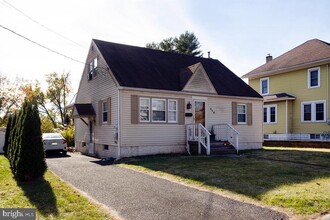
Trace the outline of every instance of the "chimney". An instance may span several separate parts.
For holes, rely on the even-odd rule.
[[[268,62],[272,61],[273,57],[269,54],[267,54],[266,59],[266,63],[268,63]]]
[[[208,51],[208,58],[210,58],[210,51]]]

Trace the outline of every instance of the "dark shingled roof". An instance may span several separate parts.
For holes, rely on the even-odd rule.
[[[214,87],[219,95],[233,96],[252,97],[260,98],[261,96],[219,61],[214,59],[204,58],[180,54],[145,48],[107,42],[93,39],[93,40],[110,68],[116,79],[121,86],[139,88],[181,91],[189,78],[187,74],[187,67],[200,62],[203,66]]]
[[[326,60],[330,60],[330,44],[326,42],[316,39],[312,39],[298,46],[293,49],[270,61],[251,71],[243,76],[241,78],[247,78],[262,77],[262,75],[268,75],[266,73],[279,71],[298,66],[315,62]]]
[[[83,103],[85,104],[74,104],[74,106],[77,111],[77,116],[81,117],[86,116],[94,116],[96,115],[93,107],[92,104],[88,103]]]

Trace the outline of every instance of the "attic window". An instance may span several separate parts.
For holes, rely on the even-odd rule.
[[[88,80],[91,80],[96,77],[97,73],[98,61],[97,57],[95,58],[91,61],[89,65]]]

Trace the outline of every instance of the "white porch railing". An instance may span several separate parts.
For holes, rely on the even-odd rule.
[[[201,154],[201,146],[203,146],[206,150],[206,154],[209,155],[210,155],[210,133],[203,125],[199,123],[200,124],[190,124],[186,125],[186,148],[188,153],[190,154],[189,145],[188,141],[197,141],[198,143],[198,154]]]
[[[238,141],[239,133],[237,130],[227,123],[223,123],[225,124],[220,124],[214,125],[212,126],[212,130],[215,135],[215,140],[228,141],[237,151],[238,154],[239,148],[239,143]]]

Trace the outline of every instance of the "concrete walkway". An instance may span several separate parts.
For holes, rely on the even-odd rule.
[[[173,182],[142,173],[112,165],[103,166],[98,164],[99,159],[76,154],[70,154],[70,157],[50,158],[46,158],[49,169],[66,181],[70,183],[77,188],[85,192],[91,197],[107,206],[118,213],[121,218],[129,220],[168,219],[228,219],[288,219],[287,215],[268,209],[226,198],[210,192],[205,192]]]

